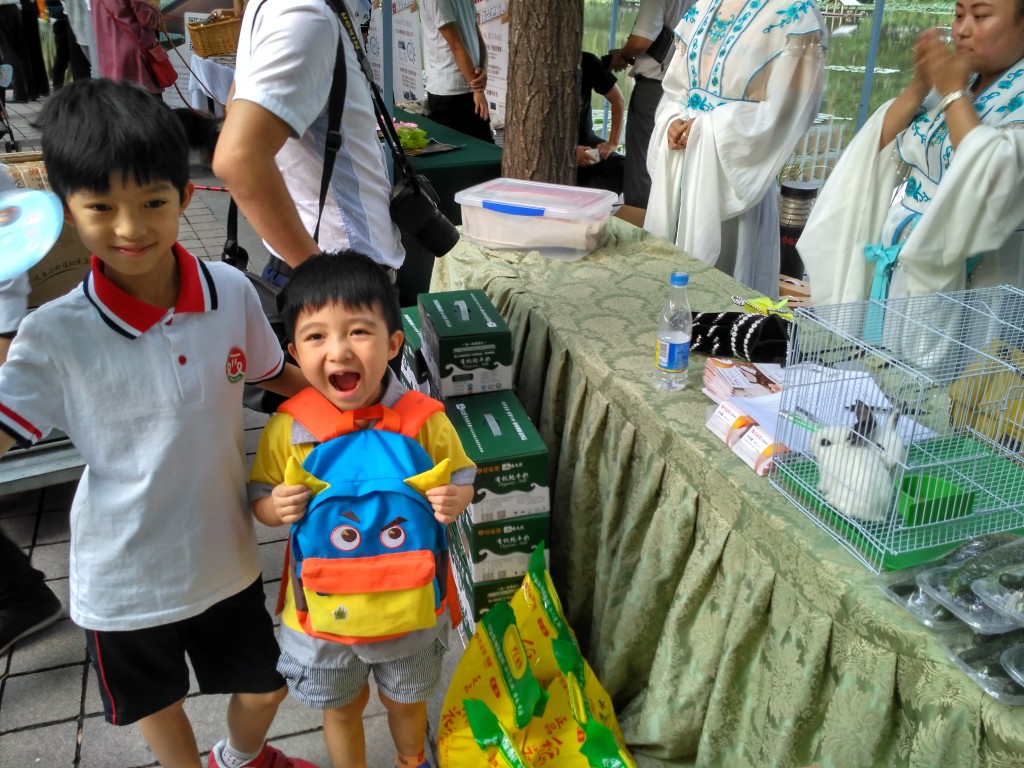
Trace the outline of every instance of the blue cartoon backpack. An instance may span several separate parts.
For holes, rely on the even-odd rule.
[[[412,438],[431,415],[444,409],[441,403],[417,392],[407,392],[391,409],[382,405],[341,413],[321,394],[310,387],[284,403],[279,410],[290,414],[320,442],[301,465],[292,457],[285,472],[285,483],[307,485],[313,493],[304,517],[291,526],[286,574],[291,583],[298,619],[307,635],[349,644],[377,641],[434,626],[445,605],[448,561],[445,527],[437,521],[423,491],[450,482],[450,461],[446,459],[436,465],[423,447]],[[357,428],[356,421],[378,419],[373,428]]]

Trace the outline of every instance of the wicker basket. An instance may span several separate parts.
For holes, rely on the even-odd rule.
[[[207,23],[197,22],[189,22],[188,27],[190,36],[195,54],[203,58],[236,54],[242,20],[231,15],[218,20]]]

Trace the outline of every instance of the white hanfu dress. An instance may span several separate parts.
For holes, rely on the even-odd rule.
[[[891,102],[884,104],[852,139],[818,198],[797,246],[809,277],[814,305],[908,296],[1005,284],[1022,285],[1021,242],[1012,233],[1024,223],[1024,58],[975,98],[973,106],[982,124],[968,132],[954,152],[943,114],[937,113],[938,93],[930,94],[912,123],[888,146],[878,149],[885,112]]]
[[[658,109],[648,156],[652,187],[644,228],[669,240],[693,256],[731,274],[741,282],[768,296],[777,296],[780,258],[776,176],[818,113],[824,81],[824,46],[828,37],[820,12],[813,0],[697,0],[676,27],[677,51],[663,81],[664,95]],[[694,118],[685,150],[668,149],[667,129],[674,120]]]

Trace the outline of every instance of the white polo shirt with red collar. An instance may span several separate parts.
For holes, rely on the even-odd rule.
[[[202,262],[175,244],[181,287],[174,309],[157,308],[130,297],[103,276],[103,265],[95,256],[84,282],[66,295],[37,309],[23,321],[6,364],[0,367],[0,427],[22,441],[33,443],[55,427],[67,433],[87,463],[71,508],[70,607],[72,620],[86,629],[117,631],[152,627],[191,617],[250,585],[260,574],[253,521],[246,495],[243,437],[242,384],[262,382],[281,373],[284,356],[248,280],[232,265]]]

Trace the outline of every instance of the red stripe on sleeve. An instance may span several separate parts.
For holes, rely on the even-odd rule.
[[[0,404],[0,413],[6,416],[13,421],[25,431],[33,436],[35,440],[40,440],[43,434],[29,422],[10,409]]]

